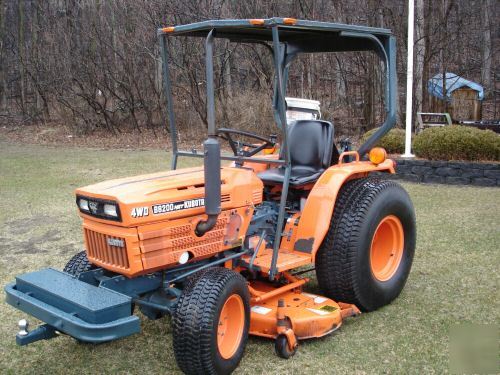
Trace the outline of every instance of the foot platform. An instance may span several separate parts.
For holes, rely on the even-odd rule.
[[[293,251],[289,251],[281,249],[278,254],[277,265],[277,272],[282,272],[302,266],[311,264],[311,255],[309,254],[301,253]],[[254,270],[259,270],[265,273],[268,273],[271,267],[272,257],[272,249],[263,249],[258,254],[254,261],[253,266]],[[248,264],[250,264],[251,256],[246,256],[241,259]]]

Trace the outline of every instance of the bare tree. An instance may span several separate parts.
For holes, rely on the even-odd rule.
[[[158,44],[155,30],[159,27],[216,18],[263,18],[277,15],[390,28],[397,37],[397,71],[399,84],[404,84],[406,67],[406,3],[387,0],[318,1],[314,0],[259,0],[244,2],[182,0],[162,1],[108,0],[0,0],[0,110],[22,116],[33,121],[57,120],[72,125],[77,132],[89,132],[99,128],[113,133],[129,129],[165,129],[165,112]],[[488,93],[487,104],[497,102],[498,67],[493,63],[498,55],[496,5],[493,0],[448,0],[432,1],[416,0],[415,81],[414,109],[425,111],[428,107],[427,82],[432,75],[452,71],[484,84]],[[369,129],[380,123],[385,116],[383,98],[383,72],[375,57],[369,53],[303,55],[292,64],[288,94],[321,100],[323,115],[337,124],[336,135],[357,135],[360,129]],[[222,125],[233,124],[266,132],[272,121],[272,113],[261,109],[270,107],[273,78],[272,60],[268,49],[260,45],[239,46],[232,43],[217,41],[215,63],[217,121]],[[168,42],[178,127],[197,135],[200,127],[206,126],[204,52],[202,40],[195,38],[171,38]],[[495,110],[483,112],[488,116],[496,116]]]

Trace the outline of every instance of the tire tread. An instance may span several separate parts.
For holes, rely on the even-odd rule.
[[[67,263],[62,271],[74,276],[77,277],[82,273],[93,269],[96,268],[88,259],[85,251],[81,251],[73,256]]]
[[[224,287],[234,279],[241,283],[245,283],[245,279],[240,274],[228,269],[215,267],[203,271],[184,291],[179,299],[173,321],[173,347],[177,363],[181,370],[188,374],[218,374],[212,356],[212,341],[214,321],[217,317],[217,305],[219,296],[223,293]],[[247,341],[248,329],[242,340]],[[245,297],[249,300],[248,293]],[[248,292],[245,284],[245,291]]]

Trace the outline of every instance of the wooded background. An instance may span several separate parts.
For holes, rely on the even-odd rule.
[[[162,92],[161,67],[156,28],[217,18],[265,18],[276,16],[365,25],[392,29],[397,38],[398,48],[397,66],[399,86],[399,124],[403,124],[405,99],[407,38],[407,1],[385,0],[345,1],[329,0],[260,0],[248,1],[206,0],[0,0],[0,116],[8,122],[71,125],[76,133],[89,133],[96,129],[107,129],[111,134],[127,129],[164,131],[166,122],[165,100]],[[416,0],[414,103],[415,111],[426,110],[429,104],[426,81],[437,73],[452,72],[484,85],[486,97],[483,106],[483,119],[499,119],[500,114],[498,1],[492,0]],[[303,55],[292,67],[288,95],[320,100],[324,119],[335,122],[337,134],[356,136],[382,121],[381,66],[373,53]],[[273,72],[271,56],[264,46],[240,45],[217,41],[215,55],[217,126],[232,126],[267,133],[272,129],[271,103]],[[204,53],[203,41],[192,38],[173,38],[169,41],[177,118],[180,131],[189,134],[202,134],[206,123]]]

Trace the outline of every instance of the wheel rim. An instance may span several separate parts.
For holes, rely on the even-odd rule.
[[[395,274],[401,261],[404,249],[404,234],[403,227],[400,220],[395,215],[387,215],[378,225],[374,233],[371,245],[370,254],[370,259],[371,271],[375,278],[381,281],[387,281]]]
[[[235,354],[239,347],[242,339],[245,320],[245,314],[243,300],[239,295],[233,293],[226,301],[220,313],[217,334],[217,344],[220,355],[225,359],[229,359]]]

